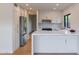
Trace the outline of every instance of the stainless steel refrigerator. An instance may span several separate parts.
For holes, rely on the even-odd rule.
[[[27,36],[26,38],[27,32],[27,18],[23,16],[20,16],[19,19],[19,24],[20,28],[19,26],[20,36],[19,34],[20,40],[20,47],[24,46],[26,44]]]

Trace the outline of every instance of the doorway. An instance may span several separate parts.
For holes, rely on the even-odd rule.
[[[36,27],[37,23],[35,22],[37,22],[36,17],[36,15],[29,15],[29,24],[30,34],[35,31],[36,31]]]

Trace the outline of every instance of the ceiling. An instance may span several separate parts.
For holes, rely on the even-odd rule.
[[[45,11],[48,10],[52,10],[63,11],[63,10],[68,8],[73,5],[75,4],[73,3],[29,3],[28,5],[25,3],[20,3],[17,5],[21,5],[20,6],[29,10],[31,7],[33,11],[34,10],[38,10],[37,9]]]

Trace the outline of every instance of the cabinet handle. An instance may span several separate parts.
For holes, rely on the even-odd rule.
[[[67,44],[67,40],[65,38],[65,44]]]

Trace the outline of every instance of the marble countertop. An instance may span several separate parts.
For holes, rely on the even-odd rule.
[[[79,31],[77,31],[73,33],[70,32],[66,30],[61,30],[57,31],[36,31],[31,34],[34,35],[79,35]]]

